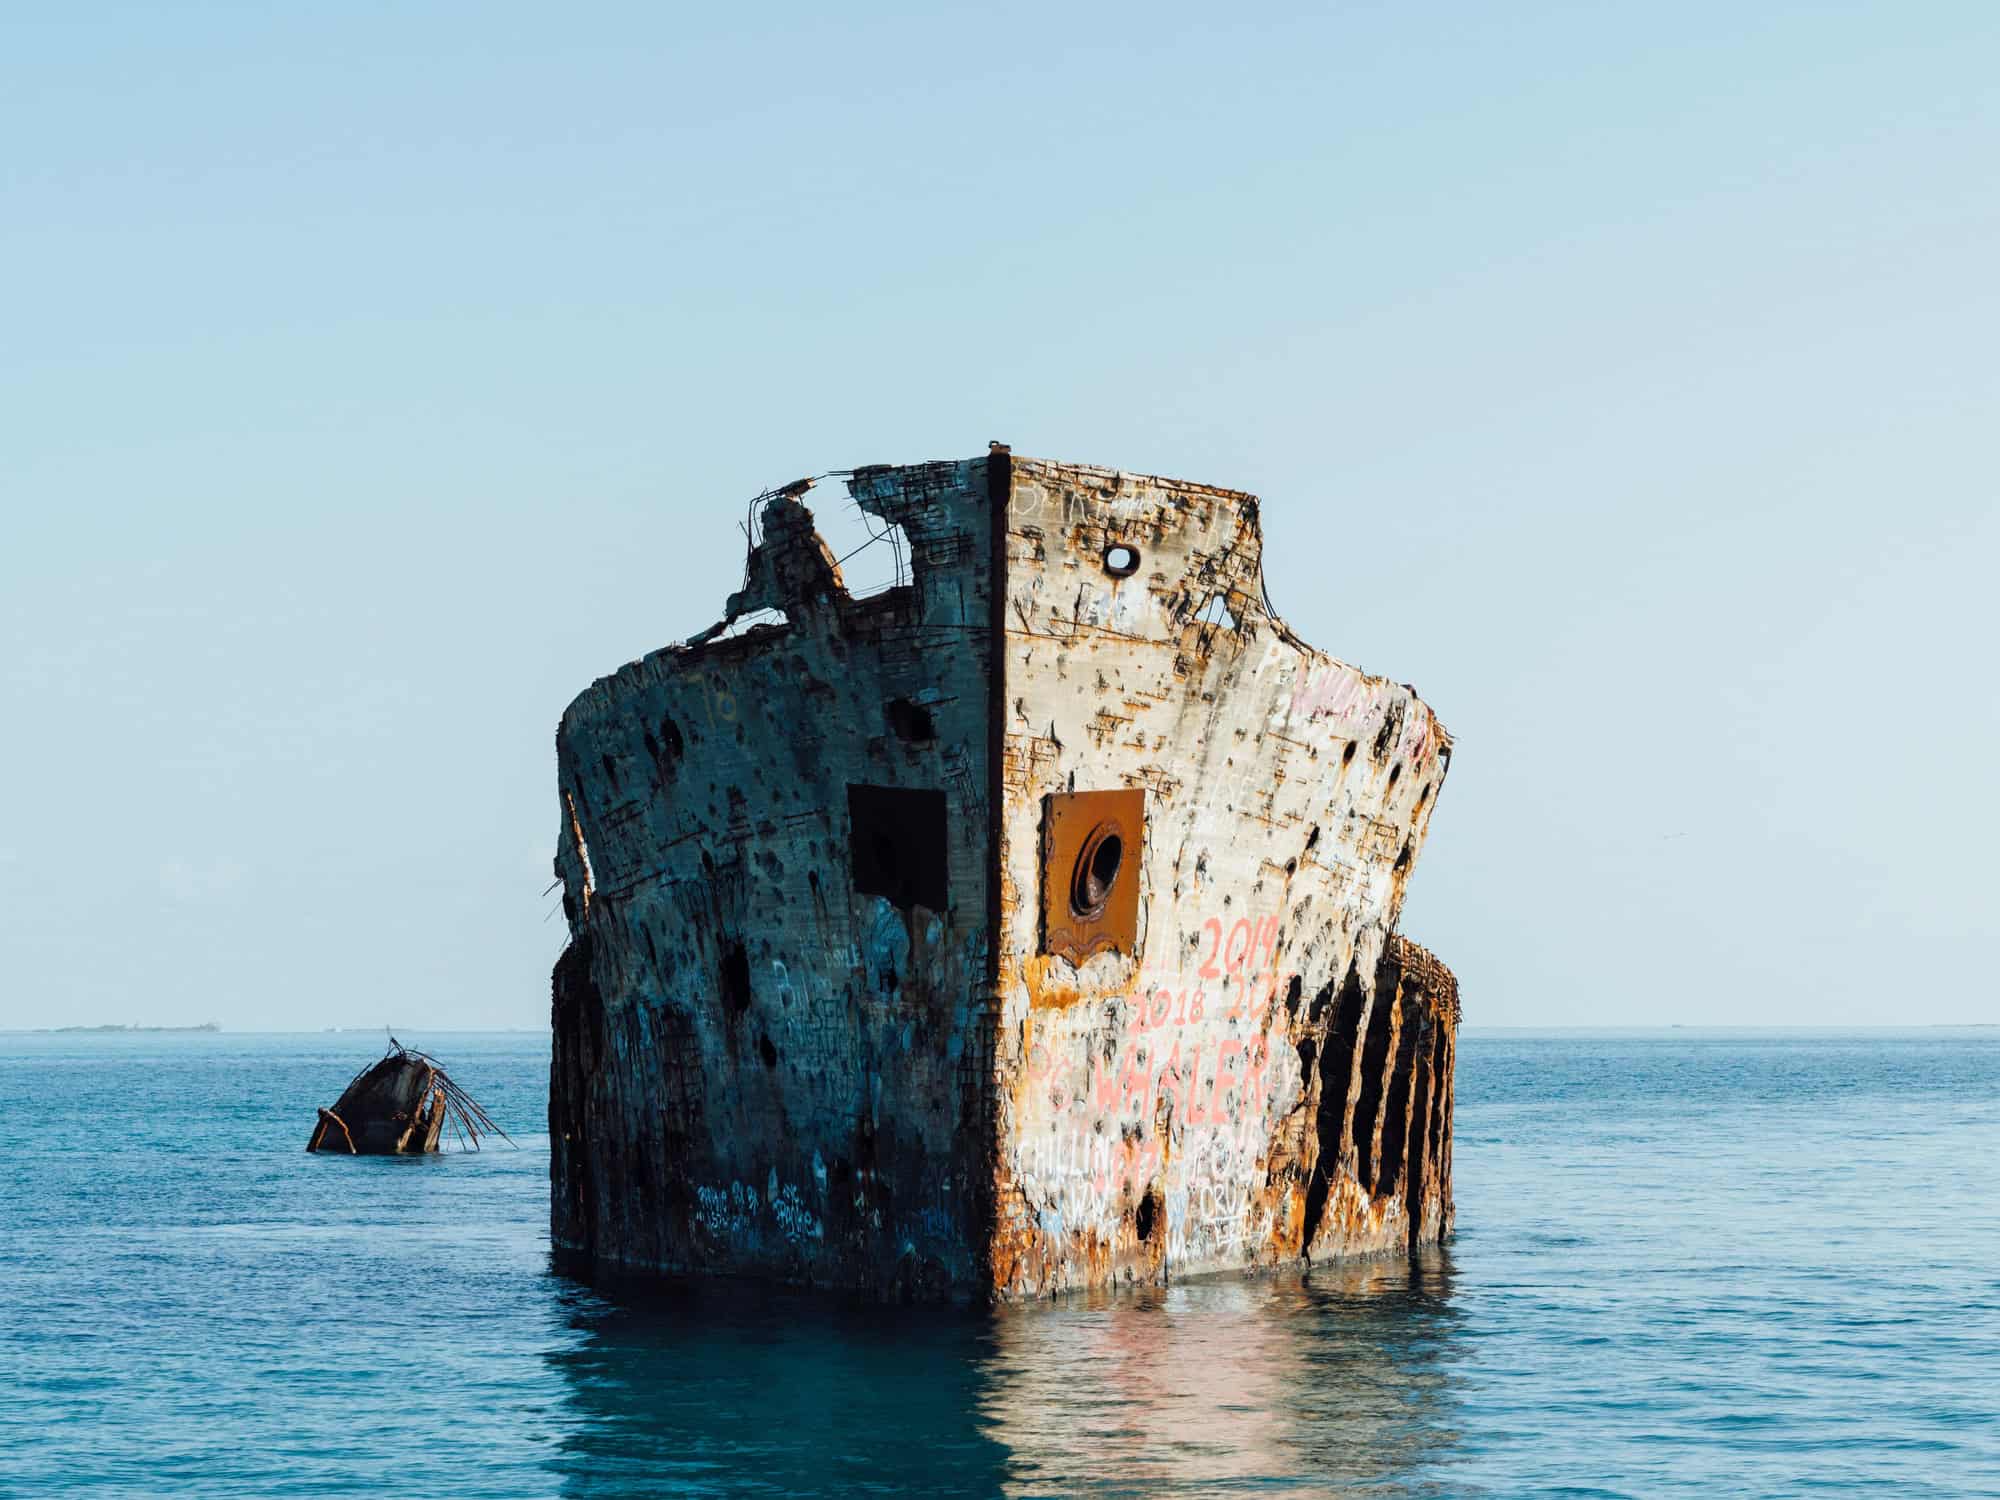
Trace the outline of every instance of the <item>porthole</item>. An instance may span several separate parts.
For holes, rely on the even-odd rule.
[[[1102,560],[1105,571],[1114,578],[1124,578],[1136,572],[1140,564],[1140,555],[1135,547],[1123,543],[1113,543],[1105,549]]]
[[[1116,823],[1105,822],[1093,829],[1079,851],[1071,879],[1070,904],[1073,916],[1082,920],[1094,920],[1103,914],[1121,870],[1124,854],[1123,840]]]
[[[1141,789],[1122,788],[1048,794],[1044,801],[1040,895],[1042,952],[1063,956],[1078,965],[1106,950],[1132,955],[1137,951],[1141,890],[1145,853],[1145,792]]]

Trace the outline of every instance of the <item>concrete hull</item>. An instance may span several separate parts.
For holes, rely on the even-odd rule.
[[[851,600],[795,495],[773,497],[730,618],[782,609],[785,621],[658,652],[595,684],[571,705],[557,734],[562,823],[557,859],[573,939],[554,975],[552,1229],[560,1257],[583,1273],[737,1273],[909,1295],[1008,1297],[1408,1247],[1449,1233],[1451,1076],[1457,989],[1442,965],[1394,931],[1449,758],[1450,738],[1415,694],[1307,648],[1265,607],[1257,502],[1232,492],[995,452],[982,460],[855,472],[851,494],[907,538],[914,578],[874,599]]]

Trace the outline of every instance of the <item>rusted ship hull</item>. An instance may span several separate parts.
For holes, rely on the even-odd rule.
[[[362,1155],[428,1154],[437,1151],[447,1112],[447,1091],[441,1073],[429,1058],[399,1048],[362,1070],[346,1087],[332,1108],[320,1107],[306,1147],[307,1152],[328,1151]]]
[[[728,1272],[920,1295],[1016,1296],[1409,1247],[1448,1234],[1456,986],[1438,960],[1395,934],[1401,906],[1450,757],[1450,737],[1412,690],[1364,674],[1301,643],[1266,607],[1257,501],[1212,488],[995,452],[980,460],[855,471],[853,499],[908,537],[913,579],[874,598],[851,599],[795,495],[774,496],[730,617],[778,608],[786,622],[658,652],[593,685],[570,706],[557,733],[562,825],[557,860],[572,937],[553,978],[552,1227],[560,1258],[582,1273]]]

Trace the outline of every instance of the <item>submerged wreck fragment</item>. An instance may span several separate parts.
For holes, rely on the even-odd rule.
[[[849,495],[909,557],[905,581],[869,598],[852,597],[795,484],[761,498],[744,580],[718,626],[604,677],[572,702],[558,727],[559,874],[571,938],[553,973],[552,1230],[559,1261],[580,1274],[731,1272],[908,1295],[1008,1297],[1416,1247],[1449,1234],[1456,984],[1441,963],[1395,931],[1451,754],[1450,736],[1414,692],[1314,651],[1272,613],[1262,585],[1259,502],[1223,489],[1019,457],[997,444],[985,458],[845,473]]]
[[[449,1125],[463,1143],[477,1150],[481,1129],[508,1139],[474,1100],[462,1090],[430,1055],[404,1047],[392,1037],[390,1052],[355,1075],[332,1108],[321,1107],[306,1150],[354,1154],[421,1154],[437,1152],[442,1131]]]

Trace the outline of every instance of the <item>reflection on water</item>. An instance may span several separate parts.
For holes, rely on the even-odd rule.
[[[0,1497],[201,1495],[202,1500],[342,1500],[410,1491],[457,1500],[791,1493],[1476,1495],[2000,1494],[2000,1418],[1991,1394],[2000,1320],[2000,1041],[1989,1034],[1491,1037],[1471,1030],[1460,1062],[1457,1237],[1414,1275],[1395,1261],[975,1313],[835,1304],[823,1298],[712,1283],[653,1298],[603,1297],[548,1272],[546,1144],[418,1161],[305,1156],[299,1106],[353,1075],[354,1038],[44,1037],[0,1044]],[[490,1037],[438,1047],[509,1130],[544,1108],[547,1038]]]
[[[1252,1479],[1277,1489],[1319,1490],[1368,1483],[1396,1493],[1396,1478],[1437,1459],[1449,1432],[1450,1389],[1441,1366],[1453,1329],[1449,1256],[1439,1251],[1414,1268],[1400,1261],[1371,1262],[1271,1280],[1198,1282],[1080,1307],[1065,1304],[1009,1309],[995,1319],[996,1358],[987,1370],[981,1399],[993,1434],[1010,1452],[1010,1489],[1024,1494],[1098,1487],[1144,1494],[1200,1493]]]
[[[807,1295],[717,1283],[613,1302],[575,1291],[569,1319],[581,1340],[554,1356],[571,1407],[555,1462],[566,1496],[801,1492],[876,1487],[885,1492],[996,1491],[1004,1481],[1006,1452],[984,1431],[979,1394],[994,1343],[987,1325],[967,1313],[836,1304]]]
[[[1375,1494],[1413,1493],[1453,1441],[1453,1393],[1444,1366],[1456,1330],[1449,1253],[1435,1252],[1415,1267],[1391,1260],[1258,1280],[1222,1280],[979,1312],[829,1303],[821,1296],[712,1285],[647,1296],[566,1293],[575,1345],[550,1355],[569,1401],[555,1464],[564,1494],[576,1496],[860,1490],[879,1492],[1202,1494],[1247,1484],[1274,1495],[1364,1488]]]

